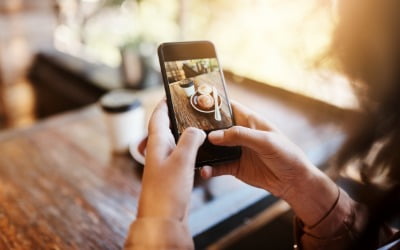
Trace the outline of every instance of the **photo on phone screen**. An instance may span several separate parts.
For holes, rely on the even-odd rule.
[[[208,131],[226,128],[233,126],[233,121],[228,102],[219,64],[217,58],[203,58],[197,59],[171,61],[165,61],[165,68],[173,107],[179,136],[188,127],[194,127]]]

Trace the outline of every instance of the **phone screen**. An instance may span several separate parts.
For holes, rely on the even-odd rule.
[[[226,128],[233,126],[233,121],[221,72],[219,63],[217,58],[203,58],[197,59],[169,61],[165,61],[165,68],[173,107],[179,136],[187,127],[195,127],[207,131]]]
[[[177,141],[180,136],[187,127],[195,127],[203,130],[207,133],[214,130],[229,128],[235,125],[234,118],[230,106],[220,65],[213,44],[207,41],[195,41],[191,42],[185,42],[167,43],[161,44],[158,50],[161,69],[162,72],[171,122],[171,128]],[[197,153],[196,165],[199,166],[238,159],[241,155],[241,151],[240,147],[230,147],[218,146],[211,144],[207,138]]]

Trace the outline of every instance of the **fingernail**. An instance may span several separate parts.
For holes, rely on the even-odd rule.
[[[207,135],[204,130],[199,129],[202,135],[203,139],[204,139],[208,136]]]
[[[200,174],[203,179],[208,179],[210,178],[212,174],[211,175],[212,170],[210,166],[203,166],[200,171]]]
[[[204,139],[205,139],[207,135],[206,134],[203,130],[196,128],[195,128],[198,134],[200,135],[201,133],[201,137]]]
[[[224,136],[224,132],[221,130],[216,130],[218,131],[213,131],[209,133],[208,137],[210,141],[217,143],[222,141]]]
[[[206,137],[206,133],[202,130],[194,127],[190,127],[186,128],[187,131],[185,132],[189,133],[193,133],[202,137],[203,141]]]

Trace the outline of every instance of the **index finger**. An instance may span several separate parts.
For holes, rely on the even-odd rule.
[[[158,104],[153,112],[149,122],[148,132],[147,155],[151,155],[152,159],[165,159],[169,155],[171,151],[175,146],[174,138],[169,127],[170,121],[168,115],[168,110],[167,105],[165,99]]]
[[[272,123],[267,121],[258,114],[249,108],[243,105],[236,101],[232,100],[231,99],[232,109],[235,116],[236,125],[267,131],[272,131],[279,132],[279,129],[274,125]]]
[[[169,131],[170,131],[169,126],[170,123],[168,115],[168,109],[165,98],[164,100],[163,98],[157,105],[153,112],[149,121],[148,131],[150,136],[150,134],[165,133]]]

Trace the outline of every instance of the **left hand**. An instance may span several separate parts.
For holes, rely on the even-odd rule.
[[[202,130],[195,128],[187,128],[180,137],[177,146],[168,124],[170,124],[166,102],[162,101],[158,105],[153,113],[149,123],[149,131],[146,152],[146,160],[143,177],[142,189],[140,197],[137,218],[150,217],[158,217],[176,219],[181,221],[185,219],[187,214],[194,178],[194,168],[197,152],[199,148],[206,138],[206,134]]]

